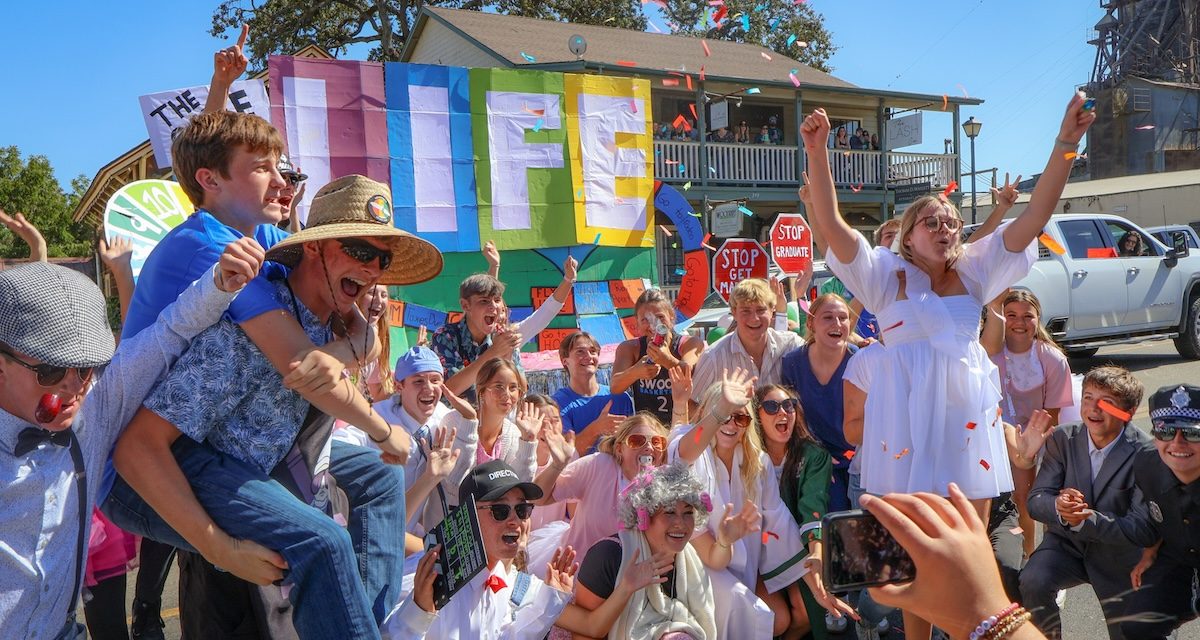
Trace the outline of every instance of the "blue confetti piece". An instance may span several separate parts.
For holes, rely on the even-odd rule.
[[[751,217],[754,215],[753,211],[744,206],[739,205],[738,210],[745,215]]]
[[[778,18],[773,19],[769,24],[769,29],[775,29],[776,27],[779,23],[781,19],[781,18],[776,17]]]
[[[539,118],[536,122],[533,128],[534,133],[535,132],[539,132],[542,128],[543,124],[543,119]]]
[[[744,30],[748,33],[750,30],[750,19],[748,14],[742,14],[741,18]]]
[[[582,190],[577,190],[576,193],[576,198],[578,199],[582,199],[583,195],[583,194]]]
[[[795,34],[790,34],[785,45],[789,47],[796,41],[797,37]]]
[[[752,87],[747,89],[746,92],[747,95],[752,95],[761,94],[760,89],[756,87]]]
[[[686,167],[683,163],[679,163],[679,172],[682,176],[686,171]]]
[[[682,268],[676,268],[674,271],[675,275],[682,276],[686,275],[686,270]]]
[[[601,233],[597,233],[594,239],[592,244],[597,246],[600,242],[601,238]]]
[[[526,61],[532,63],[536,62],[536,59],[532,56],[522,51],[520,54]]]
[[[790,74],[794,75],[800,70],[797,68],[793,68],[790,70]]]

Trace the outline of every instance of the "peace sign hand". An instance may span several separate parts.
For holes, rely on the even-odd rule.
[[[1006,171],[1004,185],[998,189],[993,186],[990,190],[994,198],[997,202],[997,206],[1011,207],[1015,204],[1020,193],[1018,186],[1021,180],[1022,176],[1018,175],[1016,179],[1010,183],[1009,175]]]

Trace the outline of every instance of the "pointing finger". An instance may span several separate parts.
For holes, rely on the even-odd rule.
[[[240,51],[244,47],[249,33],[250,28],[248,23],[243,23],[241,33],[237,42],[237,47]]]

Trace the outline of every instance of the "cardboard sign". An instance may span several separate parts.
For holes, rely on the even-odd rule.
[[[626,339],[631,339],[638,336],[639,332],[638,327],[638,318],[633,315],[621,318],[622,327],[625,333]]]
[[[395,300],[388,300],[388,322],[390,327],[404,327],[404,302]]]
[[[779,214],[770,230],[770,253],[775,264],[786,275],[795,276],[802,271],[810,271],[812,267],[812,233],[807,223],[800,214]]]
[[[530,287],[530,295],[533,308],[539,308],[544,302],[552,297],[556,287]],[[567,300],[557,315],[575,315],[574,290],[568,296]]]
[[[648,280],[642,279],[629,279],[625,280],[615,280],[609,281],[610,295],[616,309],[633,309],[635,305],[636,301],[649,286]]]
[[[539,333],[538,338],[538,351],[557,351],[562,341],[571,334],[578,330],[570,327],[563,329],[546,329]]]
[[[736,284],[748,278],[766,278],[768,274],[768,254],[758,241],[737,238],[725,240],[715,254],[712,265],[713,287],[721,298],[728,304],[730,292]]]
[[[437,575],[434,582],[434,604],[436,609],[442,608],[459,590],[473,579],[486,565],[486,557],[474,496],[467,495],[464,501],[447,515],[445,519],[425,536],[426,550],[440,544],[441,548],[437,561]]]
[[[136,282],[145,260],[156,245],[171,229],[180,224],[194,212],[195,208],[178,183],[164,180],[143,180],[128,184],[117,191],[108,201],[104,215],[105,235],[109,238],[122,237],[130,241],[132,248],[131,269]]]
[[[171,146],[175,132],[181,129],[194,117],[202,113],[208,97],[208,85],[161,92],[140,96],[139,101],[157,163],[160,168],[172,167]],[[270,105],[263,80],[245,80],[234,82],[226,99],[225,108],[240,113],[253,113],[270,121]]]
[[[685,318],[690,318],[696,315],[702,307],[711,287],[710,272],[708,262],[707,251],[703,249],[696,249],[685,253],[684,258],[685,275],[681,281],[680,288],[675,301],[675,306],[680,315]]]

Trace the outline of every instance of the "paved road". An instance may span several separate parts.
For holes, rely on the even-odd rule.
[[[1200,379],[1200,362],[1186,361],[1178,356],[1171,341],[1159,341],[1143,344],[1122,346],[1102,349],[1095,357],[1071,361],[1073,372],[1082,373],[1095,366],[1111,363],[1133,370],[1146,387],[1148,396],[1159,387],[1186,381],[1194,383]],[[1063,617],[1064,638],[1086,640],[1099,640],[1107,637],[1097,598],[1087,586],[1081,586],[1068,591]],[[164,597],[164,618],[167,624],[167,639],[174,640],[180,638],[178,621],[176,574],[173,570]],[[1194,622],[1183,628],[1177,636],[1178,640],[1200,640],[1200,622]],[[1135,423],[1144,428],[1148,427],[1146,402],[1135,415]],[[886,637],[896,640],[903,638],[902,633],[894,632]],[[129,598],[132,602],[132,578]],[[844,638],[852,638],[852,634],[844,634]]]

